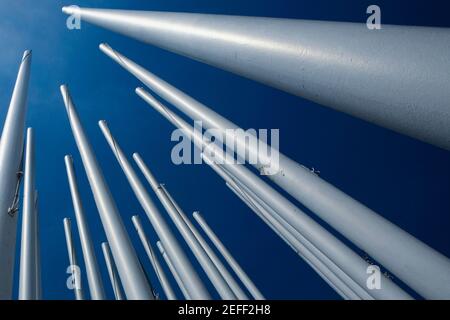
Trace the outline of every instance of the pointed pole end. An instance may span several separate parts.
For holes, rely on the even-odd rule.
[[[27,57],[31,57],[32,53],[32,50],[29,49],[24,51],[22,61],[24,61]]]
[[[66,6],[62,7],[62,12],[69,15],[73,14],[79,10],[79,7],[75,6],[76,5],[72,5],[70,6]]]

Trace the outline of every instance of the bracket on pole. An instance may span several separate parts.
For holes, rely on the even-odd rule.
[[[18,171],[17,174],[17,181],[16,188],[14,196],[12,205],[8,208],[8,215],[11,215],[9,216],[14,217],[15,213],[19,210],[19,196],[21,180],[23,175],[23,171]]]

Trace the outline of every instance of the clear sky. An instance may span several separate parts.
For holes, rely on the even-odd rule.
[[[69,31],[65,25],[66,16],[60,12],[63,5],[76,4],[81,6],[145,10],[178,11],[341,21],[366,22],[365,10],[372,1],[300,0],[192,1],[185,0],[123,1],[114,0],[69,2],[56,0],[0,0],[0,124],[4,120],[22,52],[26,49],[33,49],[33,59],[27,125],[35,128],[37,148],[37,185],[40,195],[42,250],[43,292],[45,299],[73,299],[73,293],[66,288],[68,260],[62,222],[64,217],[74,217],[63,160],[65,154],[73,154],[81,193],[108,295],[113,298],[99,243],[106,240],[74,140],[71,133],[59,91],[59,84],[68,84],[86,130],[135,246],[153,283],[155,278],[131,223],[131,215],[139,214],[153,243],[156,237],[97,125],[98,120],[105,119],[128,156],[139,151],[160,181],[164,182],[186,212],[200,211],[266,296],[273,299],[334,299],[339,298],[317,275],[262,222],[225,187],[222,181],[206,166],[174,166],[170,159],[172,126],[136,96],[133,89],[141,84],[99,51],[98,43],[105,42],[244,128],[280,128],[281,151],[306,166],[320,170],[322,177],[446,255],[450,257],[450,153],[240,77],[84,23],[80,31]],[[447,1],[391,1],[376,1],[382,7],[382,23],[450,27]],[[75,232],[79,261],[83,262],[78,237]]]

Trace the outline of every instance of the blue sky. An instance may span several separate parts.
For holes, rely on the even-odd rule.
[[[153,243],[157,240],[97,125],[97,120],[106,119],[113,133],[128,155],[139,152],[160,181],[164,182],[186,212],[199,210],[268,298],[279,299],[334,299],[339,298],[312,270],[227,189],[220,179],[206,166],[174,166],[170,159],[172,126],[134,94],[134,89],[140,83],[97,50],[99,42],[108,42],[111,46],[204,103],[244,128],[280,128],[281,151],[303,164],[321,170],[321,176],[444,254],[450,257],[450,153],[339,113],[299,98],[214,68],[84,23],[81,31],[69,31],[65,26],[66,17],[60,12],[63,5],[76,4],[81,6],[146,10],[178,11],[361,22],[366,20],[365,9],[372,1],[293,0],[199,1],[178,0],[128,1],[107,0],[70,2],[51,0],[0,0],[0,124],[4,120],[22,52],[26,49],[34,49],[27,124],[35,128],[37,148],[37,185],[40,195],[42,248],[43,292],[45,299],[73,299],[73,293],[66,288],[66,270],[68,263],[62,221],[65,216],[74,218],[63,160],[65,154],[73,154],[80,188],[108,296],[112,297],[100,245],[105,237],[69,126],[59,91],[59,84],[68,83],[79,113],[133,242],[153,282],[155,278],[131,223],[131,215],[139,214]],[[401,1],[376,1],[382,7],[382,23],[450,27],[447,15],[449,5],[444,1]],[[81,262],[81,249],[76,235],[76,245]]]

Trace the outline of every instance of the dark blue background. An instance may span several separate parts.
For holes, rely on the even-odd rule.
[[[83,199],[108,295],[113,298],[100,247],[105,237],[69,126],[59,91],[59,84],[68,83],[82,120],[132,239],[154,283],[155,278],[131,223],[131,215],[140,214],[153,243],[157,239],[97,125],[99,119],[107,120],[113,133],[128,155],[139,151],[159,180],[165,183],[174,196],[188,213],[199,209],[268,299],[334,299],[339,298],[317,275],[262,222],[228,190],[220,179],[206,166],[174,166],[170,160],[172,126],[136,96],[133,89],[141,84],[99,51],[98,43],[106,42],[129,57],[243,127],[280,129],[282,152],[303,164],[320,170],[322,177],[444,254],[450,257],[450,165],[450,153],[364,122],[257,83],[84,23],[81,31],[69,31],[65,26],[66,16],[60,12],[62,5],[76,4],[81,6],[146,10],[178,11],[341,21],[366,22],[366,9],[373,1],[300,0],[192,1],[181,0],[139,1],[78,1],[74,3],[50,0],[0,0],[0,120],[3,124],[22,51],[31,47],[34,53],[29,99],[28,125],[35,127],[37,144],[37,184],[40,194],[43,284],[44,299],[73,299],[73,293],[66,288],[66,269],[68,262],[62,221],[65,216],[74,218],[63,160],[64,154],[73,154]],[[375,1],[382,8],[382,23],[450,27],[447,1],[391,1]],[[81,249],[76,235],[76,245],[81,262]]]

